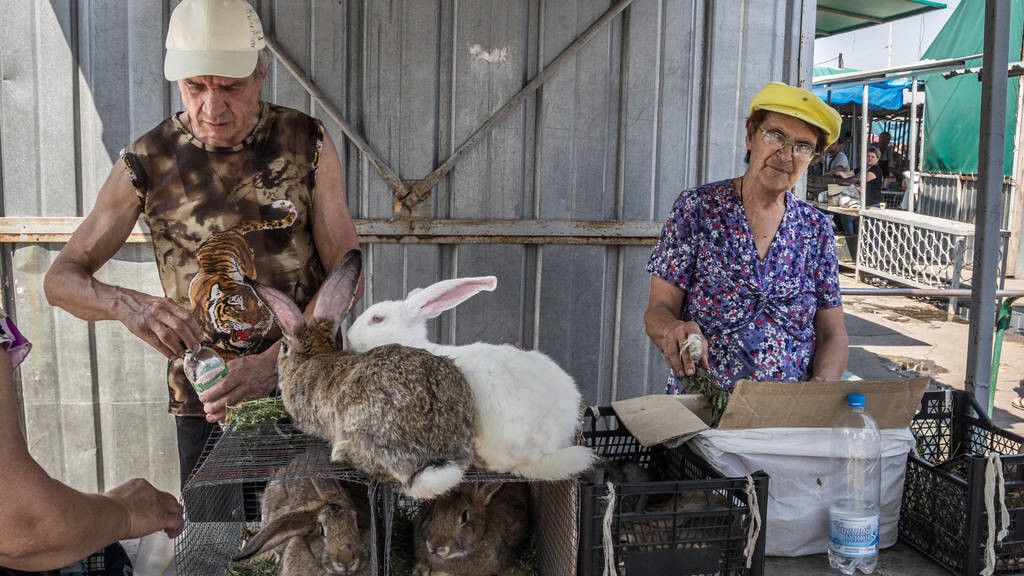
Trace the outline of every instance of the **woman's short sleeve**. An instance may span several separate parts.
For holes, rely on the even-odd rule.
[[[669,217],[663,227],[658,241],[653,250],[646,268],[647,272],[681,288],[686,289],[693,271],[695,261],[694,228],[693,206],[688,201],[691,196],[684,192],[676,201]]]

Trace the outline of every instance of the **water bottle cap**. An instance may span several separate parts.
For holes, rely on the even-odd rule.
[[[853,408],[864,408],[866,405],[866,398],[864,394],[860,393],[852,393],[847,396],[848,407]]]

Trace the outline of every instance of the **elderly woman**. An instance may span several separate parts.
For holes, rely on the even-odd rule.
[[[0,309],[0,458],[4,464],[0,476],[0,573],[7,574],[12,570],[47,570],[59,568],[86,556],[120,539],[135,538],[161,530],[174,538],[183,527],[181,509],[173,495],[156,489],[145,480],[136,478],[111,489],[104,494],[90,494],[77,491],[50,477],[31,456],[19,426],[18,409],[15,401],[12,371],[26,356],[31,346],[10,319]]]
[[[773,82],[754,95],[746,125],[747,171],[741,176],[683,191],[676,200],[646,269],[651,275],[649,301],[645,316],[646,331],[673,369],[666,390],[670,393],[686,392],[678,377],[694,375],[695,366],[683,345],[692,334],[704,339],[707,352],[699,363],[728,391],[742,378],[763,381],[840,380],[848,358],[848,340],[843,320],[834,235],[829,221],[823,214],[795,196],[791,191],[820,151],[837,140],[841,123],[839,115],[810,91]]]

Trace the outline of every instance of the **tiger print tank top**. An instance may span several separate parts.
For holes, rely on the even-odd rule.
[[[263,351],[281,337],[271,313],[244,279],[250,277],[285,292],[301,307],[305,307],[326,277],[313,243],[312,212],[316,169],[323,140],[323,126],[319,121],[295,110],[260,102],[260,117],[252,133],[239,145],[229,148],[210,147],[193,137],[182,124],[179,112],[122,150],[122,159],[144,208],[144,218],[150,230],[161,283],[166,295],[191,311],[204,331],[206,344],[213,346],[225,359]],[[169,362],[167,376],[171,414],[186,416],[203,416],[202,404],[185,377],[181,358]]]

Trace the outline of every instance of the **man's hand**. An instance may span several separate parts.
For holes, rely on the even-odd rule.
[[[709,369],[707,358],[707,342],[696,322],[690,321],[678,321],[669,326],[665,331],[658,345],[663,355],[675,374],[679,376],[693,376],[695,369],[695,363],[689,352],[689,348],[686,345],[687,340],[691,335],[695,335],[701,339],[705,353],[700,358],[699,363],[705,370]]]
[[[186,350],[196,350],[200,345],[202,334],[200,327],[190,312],[169,298],[159,297],[133,292],[125,295],[118,309],[118,319],[134,334],[150,345],[169,360],[182,356]]]
[[[105,495],[124,507],[128,516],[126,533],[121,539],[135,538],[159,531],[164,531],[169,538],[175,538],[181,531],[184,525],[181,507],[173,495],[157,489],[144,479],[138,478],[128,481],[108,491]]]
[[[226,414],[226,406],[236,405],[244,401],[269,396],[274,390],[277,384],[277,359],[279,344],[276,344],[260,354],[239,357],[228,362],[229,373],[221,382],[199,395],[199,399],[203,402],[207,421],[212,422],[222,421]]]

